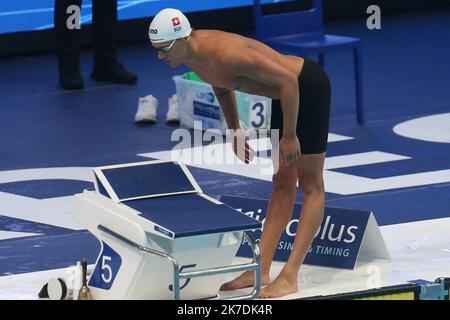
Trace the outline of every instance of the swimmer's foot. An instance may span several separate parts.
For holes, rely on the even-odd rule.
[[[246,271],[238,277],[233,280],[222,285],[220,289],[222,291],[234,290],[249,287],[254,286],[255,280],[255,272],[253,271]],[[267,285],[270,281],[270,278],[268,274],[264,275],[261,275],[261,286]]]
[[[284,296],[290,294],[298,292],[298,285],[296,279],[291,279],[293,278],[285,277],[281,272],[276,279],[265,287],[261,289],[260,294],[259,292],[258,298],[275,298]]]

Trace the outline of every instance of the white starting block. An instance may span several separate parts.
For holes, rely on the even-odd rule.
[[[249,299],[256,296],[260,288],[260,270],[259,249],[254,240],[247,231],[261,229],[261,223],[218,201],[202,193],[194,178],[183,164],[175,162],[158,160],[95,168],[95,191],[87,191],[75,195],[75,202],[74,214],[101,243],[101,250],[88,283],[94,299],[199,299],[218,298],[219,289],[224,280],[225,273],[252,270],[256,271],[254,290],[250,294],[228,298],[241,299]],[[243,236],[249,241],[253,249],[253,259],[251,263],[231,265],[241,243]]]

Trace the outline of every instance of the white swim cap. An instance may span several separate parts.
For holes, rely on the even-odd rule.
[[[189,22],[186,16],[180,11],[176,9],[168,8],[161,11],[155,16],[150,25],[149,30],[149,37],[152,43],[158,43],[170,41],[176,39],[187,37],[191,32],[191,27]]]

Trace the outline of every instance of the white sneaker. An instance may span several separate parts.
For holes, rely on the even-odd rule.
[[[149,95],[147,96],[139,99],[138,109],[135,115],[135,122],[156,122],[157,118],[157,114],[156,113],[158,106],[158,101],[153,95]]]
[[[166,117],[167,117],[166,121],[169,123],[175,123],[180,121],[180,116],[179,112],[178,99],[176,94],[173,94],[168,103],[168,111]]]

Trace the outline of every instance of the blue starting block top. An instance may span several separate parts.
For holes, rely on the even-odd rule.
[[[202,191],[186,167],[182,164],[170,161],[150,161],[138,163],[104,167],[94,169],[96,190],[99,193],[110,198],[115,202],[130,207],[138,213],[141,218],[148,220],[155,224],[155,231],[166,235],[172,238],[177,238],[207,234],[258,229],[263,226],[260,222],[241,213],[233,208],[202,196]]]
[[[116,203],[134,199],[157,197],[168,195],[201,192],[200,188],[186,167],[176,162],[168,161],[149,161],[104,167],[94,169],[96,186],[97,192],[111,198]]]
[[[224,204],[217,204],[197,194],[185,194],[156,198],[126,201],[124,204],[139,212],[141,217],[151,221],[169,230],[173,233],[173,238],[178,238],[205,234],[257,229],[261,229],[261,223]]]

